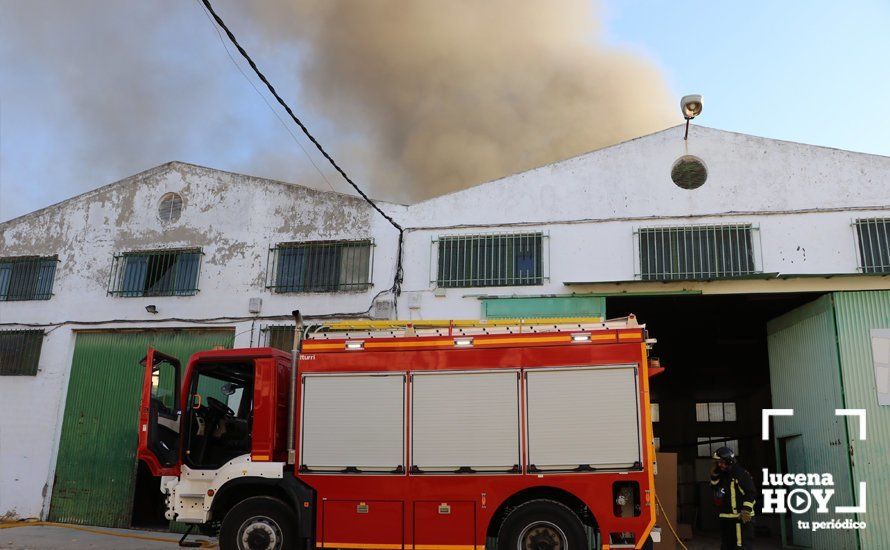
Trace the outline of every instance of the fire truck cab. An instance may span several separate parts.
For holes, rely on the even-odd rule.
[[[221,549],[266,550],[301,548],[456,550],[509,549],[646,548],[655,519],[654,468],[648,387],[650,369],[646,329],[632,316],[621,320],[561,319],[526,321],[372,321],[306,326],[296,323],[294,354],[266,348],[203,351],[192,356],[183,374],[177,359],[151,349],[145,358],[138,455],[161,481],[169,519],[198,526],[203,533],[218,534]]]

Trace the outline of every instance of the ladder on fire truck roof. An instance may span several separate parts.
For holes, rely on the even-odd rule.
[[[315,339],[389,338],[431,336],[466,336],[492,334],[512,334],[554,332],[571,332],[634,328],[643,328],[632,314],[626,317],[606,320],[598,317],[575,317],[479,320],[358,320],[338,321],[319,323],[307,322],[305,338]]]

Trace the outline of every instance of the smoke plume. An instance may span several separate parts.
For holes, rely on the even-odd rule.
[[[643,58],[605,45],[589,0],[252,0],[214,0],[214,4],[273,82],[337,158],[374,197],[408,203],[528,169],[666,127],[672,120],[669,95],[656,69]],[[198,1],[186,0],[147,2],[112,0],[0,0],[0,220],[16,216],[173,159],[324,188],[329,187],[232,63]],[[314,158],[337,191],[348,189],[313,151]]]
[[[664,128],[675,119],[665,84],[655,67],[642,57],[607,47],[601,40],[596,16],[589,0],[553,0],[546,2],[507,0],[434,0],[357,2],[350,0],[322,0],[310,2],[252,3],[254,17],[273,38],[299,40],[307,50],[301,70],[301,84],[315,105],[342,133],[362,132],[376,194],[409,201],[430,197],[572,156]]]

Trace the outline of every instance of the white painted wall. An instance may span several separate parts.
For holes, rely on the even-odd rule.
[[[257,345],[262,324],[287,321],[258,321],[252,334],[248,303],[251,296],[263,298],[262,316],[288,316],[296,308],[307,314],[366,311],[377,293],[392,286],[398,232],[360,199],[173,162],[54,206],[0,225],[0,257],[22,255],[59,255],[52,300],[0,303],[0,323],[71,323],[52,329],[44,340],[37,377],[0,377],[0,514],[34,517],[46,516],[76,331],[87,323],[105,322],[88,328],[210,326],[200,320],[222,317],[243,318],[224,322],[235,329],[237,346]],[[274,294],[265,288],[267,251],[279,242],[330,239],[362,239],[373,238],[373,287],[366,291],[331,294]],[[204,251],[197,296],[183,297],[121,298],[106,295],[113,255],[128,251],[197,246]],[[168,191],[180,192],[186,200],[180,221],[165,227],[157,218],[157,201]],[[147,304],[157,305],[157,315],[144,311]],[[195,319],[190,324],[180,321],[158,322],[164,319]],[[396,214],[405,208],[394,205],[384,205]]]
[[[746,282],[682,283],[616,283],[636,279],[639,261],[633,233],[642,227],[748,223],[757,228],[760,271],[788,276],[820,274],[858,274],[854,219],[890,216],[890,158],[774,140],[692,126],[688,143],[683,141],[682,126],[413,205],[407,209],[406,255],[410,260],[403,289],[420,297],[400,300],[400,315],[418,318],[478,317],[481,311],[478,294],[498,296],[566,294],[573,292],[614,292],[630,288],[649,291],[691,287],[706,292],[781,292],[838,288],[886,288],[890,283],[883,278],[809,279]],[[541,231],[550,237],[544,243],[549,249],[549,279],[541,286],[447,289],[439,298],[430,292],[436,256],[432,241],[442,235],[474,234]],[[688,153],[702,159],[710,172],[706,184],[697,190],[682,190],[670,180],[670,170],[675,160]],[[565,282],[591,284],[566,286]],[[408,300],[420,307],[408,308]]]
[[[853,219],[867,217],[890,217],[890,158],[783,142],[693,126],[688,143],[682,140],[683,127],[676,128],[407,207],[382,204],[406,229],[404,255],[405,276],[398,314],[402,318],[479,318],[479,294],[502,296],[697,288],[705,292],[774,292],[889,287],[886,278],[865,277],[700,283],[625,283],[635,278],[634,231],[640,227],[713,223],[750,223],[759,228],[762,271],[786,274],[857,274]],[[0,303],[0,323],[45,323],[122,320],[101,326],[202,326],[201,321],[156,323],[158,319],[242,318],[225,323],[236,328],[236,346],[256,345],[257,333],[251,334],[247,300],[263,297],[262,316],[289,315],[294,308],[310,314],[366,311],[375,295],[392,285],[398,232],[360,199],[174,162],[51,207],[0,225],[0,256],[58,254],[60,258],[52,300]],[[46,514],[74,341],[75,324],[54,329],[45,339],[37,377],[0,377],[0,512],[32,517]],[[430,280],[435,258],[431,242],[439,235],[542,230],[546,235],[548,280],[541,286],[447,289],[438,297]],[[364,293],[274,295],[265,288],[267,249],[280,241],[374,238],[373,287]],[[132,250],[199,245],[205,253],[196,297],[119,298],[106,296],[113,254]],[[674,160],[687,152],[703,159],[710,171],[707,184],[690,192],[673,185],[669,175]],[[157,202],[165,191],[180,191],[187,201],[180,222],[165,228],[156,218]],[[154,316],[143,310],[151,302],[160,312]]]

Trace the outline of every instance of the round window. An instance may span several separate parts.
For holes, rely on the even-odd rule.
[[[676,185],[684,189],[690,190],[695,189],[703,185],[707,179],[707,170],[703,162],[697,157],[687,155],[680,158],[675,162],[671,170],[671,178]]]
[[[181,215],[183,204],[183,199],[180,194],[173,192],[168,192],[161,197],[158,208],[158,216],[161,221],[165,223],[177,222]]]

